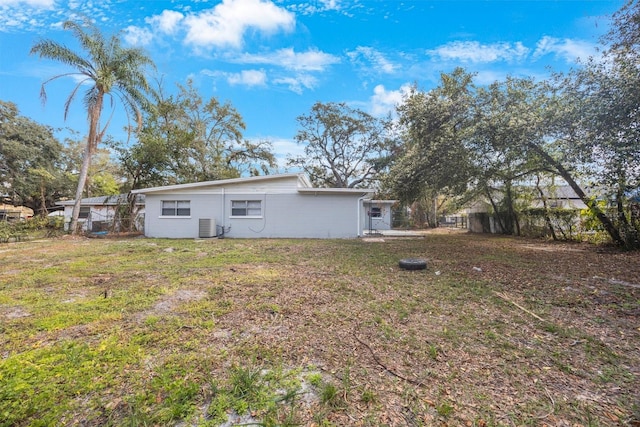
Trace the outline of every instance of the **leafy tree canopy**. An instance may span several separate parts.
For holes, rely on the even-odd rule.
[[[379,175],[387,166],[392,143],[389,132],[390,122],[376,118],[360,110],[352,108],[343,103],[318,103],[313,105],[310,113],[297,118],[299,129],[295,137],[296,142],[304,147],[304,155],[288,158],[288,166],[302,169],[307,173],[314,184],[321,187],[352,188],[373,186]]]
[[[28,118],[21,116],[15,104],[8,102],[0,101],[0,191],[2,195],[2,199],[16,206],[21,205],[29,207],[37,213],[45,214],[60,198],[69,196],[71,192],[70,183],[61,166],[63,162],[63,146],[56,139],[51,128],[39,124]]]
[[[254,142],[243,139],[242,133],[246,126],[239,112],[229,103],[222,103],[215,98],[204,101],[194,87],[192,81],[188,81],[186,85],[179,85],[179,93],[175,96],[164,97],[161,90],[156,96],[154,108],[146,115],[142,130],[138,135],[138,143],[129,147],[121,143],[116,148],[121,165],[129,180],[129,188],[134,189],[148,186],[205,181],[238,177],[245,173],[253,175],[268,174],[275,165],[275,157],[272,152],[271,144],[267,141]]]
[[[475,88],[472,83],[472,76],[459,67],[452,74],[441,74],[441,85],[428,92],[423,92],[414,87],[398,107],[400,132],[403,143],[388,176],[386,186],[403,201],[412,202],[419,199],[426,194],[449,193],[462,193],[466,189],[472,167],[469,153],[465,148],[466,135],[473,120],[471,109]]]

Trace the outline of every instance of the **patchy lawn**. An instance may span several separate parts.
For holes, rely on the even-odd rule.
[[[618,252],[581,244],[555,244],[534,240],[439,232],[418,239],[354,240],[237,240],[61,239],[0,245],[0,426],[53,425],[198,425],[217,426],[234,424],[344,426],[464,425],[473,426],[522,425],[551,426],[640,425],[640,254]],[[399,258],[422,257],[428,261],[427,271],[400,271]]]

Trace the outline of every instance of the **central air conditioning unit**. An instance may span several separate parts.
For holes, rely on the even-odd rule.
[[[207,218],[199,218],[199,238],[210,238],[216,236],[216,224],[215,219]]]

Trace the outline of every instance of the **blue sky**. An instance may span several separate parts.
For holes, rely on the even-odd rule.
[[[243,117],[247,125],[245,139],[271,140],[279,158],[299,151],[292,141],[297,129],[296,116],[308,113],[315,102],[343,102],[378,116],[387,116],[411,84],[427,90],[437,84],[441,72],[448,72],[459,65],[477,74],[476,83],[491,83],[508,75],[546,78],[551,71],[565,71],[576,65],[578,59],[597,54],[599,38],[609,27],[609,16],[622,6],[623,0],[557,1],[491,1],[422,0],[386,1],[309,0],[300,2],[272,0],[128,1],[104,0],[0,0],[0,100],[17,103],[22,115],[55,128],[69,127],[84,136],[87,126],[81,102],[75,104],[67,121],[63,121],[63,105],[74,84],[72,79],[60,79],[47,85],[48,100],[43,107],[39,97],[41,83],[52,76],[71,71],[63,65],[29,55],[30,48],[39,38],[53,39],[78,49],[69,32],[62,29],[63,21],[83,16],[90,17],[107,36],[119,32],[126,44],[144,48],[158,66],[154,76],[163,80],[166,93],[175,92],[175,85],[191,78],[205,99],[214,96],[233,105]],[[124,140],[122,111],[117,107],[108,133]]]

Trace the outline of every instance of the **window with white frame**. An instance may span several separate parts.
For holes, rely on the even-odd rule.
[[[162,216],[190,216],[190,201],[186,200],[162,200]]]
[[[231,216],[236,217],[236,216],[241,217],[258,217],[262,216],[262,200],[233,200],[231,203]]]
[[[379,207],[371,207],[370,210],[370,216],[373,218],[381,218],[382,216],[382,209]]]

